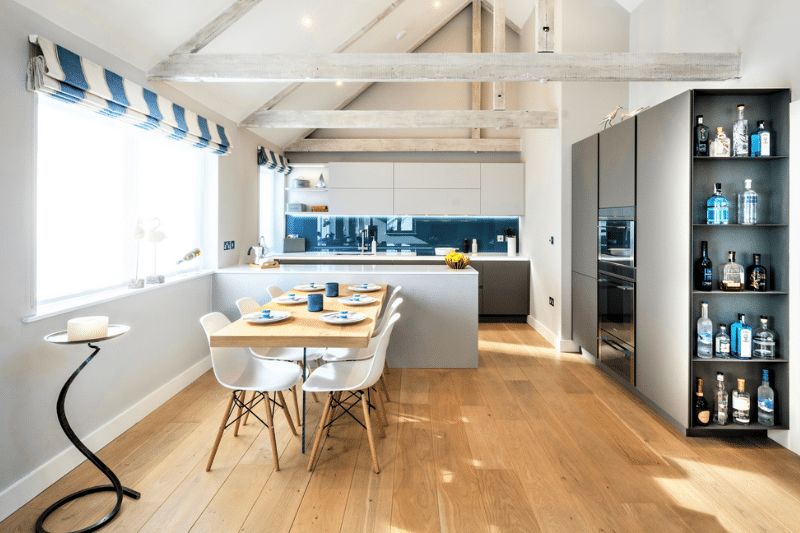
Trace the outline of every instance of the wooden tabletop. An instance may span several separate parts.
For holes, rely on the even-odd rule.
[[[380,285],[380,290],[367,293],[352,291],[347,288],[350,284],[339,284],[339,296],[333,298],[325,297],[323,291],[317,291],[323,295],[323,310],[319,312],[309,312],[305,303],[293,305],[282,305],[272,301],[264,305],[262,309],[287,311],[292,314],[288,319],[268,324],[251,324],[239,319],[211,336],[209,344],[213,347],[345,347],[362,348],[367,347],[375,326],[376,319],[382,307],[387,291],[387,285]],[[364,313],[368,318],[356,324],[344,325],[335,325],[324,322],[319,318],[323,313],[346,310]],[[337,302],[339,298],[350,296],[357,293],[375,298],[377,301],[368,305],[350,306]],[[292,289],[293,293],[312,294]]]

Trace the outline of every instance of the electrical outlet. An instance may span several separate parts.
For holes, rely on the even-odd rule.
[[[549,240],[550,240],[550,243],[551,245],[554,244],[554,238],[552,235]]]
[[[549,304],[552,306],[554,306],[554,299],[553,297],[549,297]]]
[[[233,250],[235,247],[235,241],[224,241],[223,248],[223,250]]]
[[[505,236],[503,235],[498,235],[497,238],[497,242],[504,242],[505,238]]]

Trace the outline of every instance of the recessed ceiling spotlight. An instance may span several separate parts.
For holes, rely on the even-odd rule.
[[[300,22],[301,26],[302,26],[307,29],[312,27],[313,23],[313,19],[310,16],[306,15],[302,17]]]
[[[403,38],[407,33],[407,30],[405,29],[401,29],[396,35],[396,39],[399,40]]]
[[[443,5],[443,1],[441,0],[434,0],[432,3],[432,7],[435,9],[440,9]]]
[[[337,80],[335,83],[335,84],[337,87],[341,87],[343,85],[343,81],[341,80]]]

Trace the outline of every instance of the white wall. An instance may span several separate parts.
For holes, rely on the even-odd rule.
[[[632,83],[630,89],[631,108],[656,104],[689,89],[707,87],[744,88],[765,87],[785,87],[792,88],[800,83],[800,38],[797,26],[800,21],[800,3],[795,0],[776,0],[758,3],[747,0],[730,0],[720,9],[718,4],[691,0],[672,0],[668,2],[647,0],[630,14],[631,52],[742,52],[742,79],[712,83]],[[800,311],[800,300],[795,293],[790,302],[790,313],[794,327],[790,357],[793,361],[789,392],[793,398],[800,398],[800,381],[796,367],[799,361],[797,316]],[[796,453],[800,453],[800,408],[793,407],[790,422],[791,431],[770,431],[770,437]],[[790,235],[793,250],[797,250],[798,234],[800,230],[800,206],[798,202],[798,176],[797,165],[791,164],[792,204]],[[797,120],[792,120],[792,153],[796,155],[800,147]],[[790,257],[791,280],[800,280],[800,264],[793,253]],[[797,101],[800,95],[793,90],[793,100]],[[799,114],[796,110],[791,118],[797,119]],[[793,284],[791,291],[797,292]]]
[[[28,34],[39,34],[225,126],[234,149],[234,155],[220,158],[218,184],[212,191],[209,213],[218,250],[223,240],[237,240],[237,250],[218,255],[220,265],[237,264],[242,245],[257,237],[257,172],[255,158],[256,137],[192,101],[168,85],[151,86],[140,71],[14,2],[0,2],[0,115],[4,121],[0,133],[0,229],[0,398],[0,520],[57,479],[81,460],[62,433],[55,416],[55,402],[62,384],[90,353],[86,346],[58,347],[42,341],[43,335],[64,329],[69,318],[95,314],[108,315],[111,321],[132,326],[129,334],[101,345],[102,351],[75,381],[66,402],[66,412],[77,434],[97,450],[208,368],[208,347],[197,318],[211,309],[211,279],[210,275],[28,324],[19,321],[32,313],[31,288],[34,243],[35,95],[25,90],[25,74],[30,51]],[[203,250],[215,257],[215,250]]]
[[[521,100],[526,110],[560,110],[560,128],[556,130],[527,130],[523,137],[523,159],[526,164],[526,216],[523,223],[522,253],[532,257],[531,316],[534,326],[562,350],[572,350],[571,299],[571,145],[600,130],[599,121],[619,104],[627,108],[628,88],[626,83],[572,83],[521,84]],[[564,0],[556,4],[556,52],[628,52],[629,13],[613,0]],[[535,52],[535,18],[533,14],[522,29],[521,52]],[[555,301],[555,306],[548,305],[551,295]],[[549,241],[551,235],[555,239],[552,246]]]

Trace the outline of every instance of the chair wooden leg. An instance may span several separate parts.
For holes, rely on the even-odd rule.
[[[297,389],[296,385],[291,388],[291,390],[293,398],[295,414],[296,414],[296,418],[300,424],[301,419],[298,405]]]
[[[389,375],[390,371],[390,369],[388,365],[388,361],[386,358],[384,361],[384,373],[385,375]]]
[[[274,423],[269,403],[269,398],[267,394],[268,393],[264,393],[265,406],[268,424],[269,424],[269,431],[272,451],[273,455],[275,471],[279,471],[279,464],[276,439],[274,429]]]
[[[383,439],[385,436],[385,432],[384,428],[388,426],[388,421],[382,399],[379,392],[374,389],[376,402],[376,408],[379,416],[380,430],[380,435]]]
[[[295,426],[288,410],[288,406],[284,398],[282,391],[277,391],[277,396],[280,402],[280,404],[292,433],[294,436],[298,436]]]
[[[388,391],[383,374],[381,374],[380,378],[380,382],[387,404],[391,401],[388,394]]]
[[[318,397],[315,392],[312,392],[312,397],[314,401],[318,403],[319,401]],[[304,376],[306,371],[304,366],[303,365],[302,361],[298,361],[298,363],[304,373]]]
[[[330,436],[331,426],[332,428],[332,422],[334,418],[337,407],[337,404],[334,404],[333,401],[340,402],[342,393],[340,392],[330,393],[333,394],[332,402],[332,406],[330,411],[329,420],[326,421],[326,425],[328,425],[326,432],[326,436]]]
[[[229,418],[235,395],[235,391],[233,391],[230,397],[227,405],[213,446],[211,452],[207,466],[206,471],[210,471],[226,425],[228,418]]]
[[[255,402],[258,393],[254,390],[250,401],[247,405],[251,408]],[[242,420],[242,425],[246,425],[248,417],[249,417],[250,412],[248,409],[247,413],[246,411]]]
[[[380,472],[371,424],[370,411],[367,400],[368,396],[368,389],[361,391],[362,397],[361,402],[365,420],[365,424],[367,432],[373,464],[374,470],[376,474]]]
[[[320,422],[319,430],[317,432],[309,461],[307,470],[312,471],[314,463],[320,447],[324,425],[330,411],[332,397],[333,393],[329,393]]]
[[[238,436],[238,431],[240,426],[240,422],[242,421],[241,415],[242,415],[243,405],[245,401],[246,391],[242,390],[240,395],[238,408],[237,411],[237,419],[235,425],[234,432],[234,436]]]

